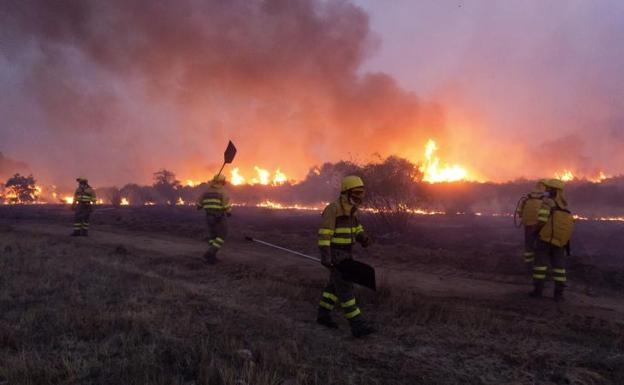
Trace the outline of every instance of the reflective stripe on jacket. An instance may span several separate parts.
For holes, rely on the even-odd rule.
[[[360,223],[356,211],[341,199],[337,201],[330,203],[323,212],[321,225],[318,232],[318,244],[321,249],[333,249],[351,251],[353,243],[355,243],[356,237],[365,231]]]
[[[77,203],[88,204],[92,204],[96,202],[96,197],[95,193],[93,189],[89,187],[84,188],[80,187],[78,187],[75,192],[74,197],[74,202]]]
[[[211,186],[209,190],[202,195],[199,199],[197,205],[204,209],[209,213],[213,213],[218,214],[226,213],[231,211],[231,206],[229,200],[229,198],[223,189],[219,187],[215,187]]]

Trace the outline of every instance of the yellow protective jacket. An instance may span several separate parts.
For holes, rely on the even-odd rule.
[[[231,206],[229,197],[223,187],[216,185],[211,185],[208,190],[200,197],[197,203],[197,206],[204,209],[208,214],[215,215],[222,215],[231,212]]]
[[[76,190],[74,194],[74,205],[88,205],[95,204],[97,200],[95,192],[90,186],[83,187],[79,186]]]
[[[361,240],[364,235],[364,229],[358,218],[357,209],[349,203],[346,198],[341,196],[338,200],[329,204],[323,211],[321,224],[318,233],[318,244],[323,258],[328,258],[332,255],[338,254],[335,251],[341,251],[345,253],[350,253],[355,242]]]
[[[518,215],[520,216],[522,224],[525,226],[533,226],[539,223],[538,218],[539,211],[542,205],[543,193],[539,192],[532,192],[525,196],[522,201],[518,209]]]
[[[550,198],[545,198],[539,211],[538,220],[542,225],[539,234],[541,240],[557,247],[563,247],[567,246],[571,238],[574,228],[574,219],[572,214],[567,208],[563,207],[554,200]]]

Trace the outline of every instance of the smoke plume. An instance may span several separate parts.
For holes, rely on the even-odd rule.
[[[366,12],[346,1],[280,0],[261,1],[233,0],[157,2],[148,0],[66,1],[7,1],[0,5],[0,27],[2,32],[1,85],[11,90],[11,100],[0,103],[0,112],[7,118],[1,128],[7,152],[25,157],[52,178],[66,178],[78,174],[90,174],[97,184],[130,181],[145,181],[153,170],[164,166],[177,170],[179,175],[208,176],[218,166],[226,139],[233,139],[240,149],[237,164],[281,169],[294,176],[304,176],[309,166],[325,161],[397,151],[407,142],[421,143],[429,133],[444,130],[442,108],[400,88],[390,76],[382,73],[358,73],[362,61],[375,50],[377,41],[371,33]]]

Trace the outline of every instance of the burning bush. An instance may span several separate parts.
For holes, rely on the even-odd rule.
[[[4,199],[9,203],[32,203],[37,201],[40,190],[36,185],[36,181],[32,175],[27,176],[23,176],[18,173],[6,181],[4,189],[5,189],[5,195]]]

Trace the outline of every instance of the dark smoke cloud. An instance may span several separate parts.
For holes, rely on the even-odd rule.
[[[0,113],[7,118],[0,128],[4,151],[30,159],[37,170],[44,170],[47,178],[68,178],[77,174],[90,174],[96,183],[119,183],[131,180],[146,181],[157,167],[173,168],[183,175],[208,175],[217,166],[224,142],[231,137],[241,149],[237,163],[249,166],[256,164],[302,176],[310,165],[355,155],[368,156],[374,152],[391,153],[404,148],[406,143],[421,143],[429,134],[445,130],[442,108],[400,88],[392,78],[382,73],[359,74],[361,63],[374,51],[378,41],[370,32],[367,13],[346,1],[284,0],[177,1],[125,0],[97,1],[5,1],[0,4],[0,85],[13,96],[0,102]]]

